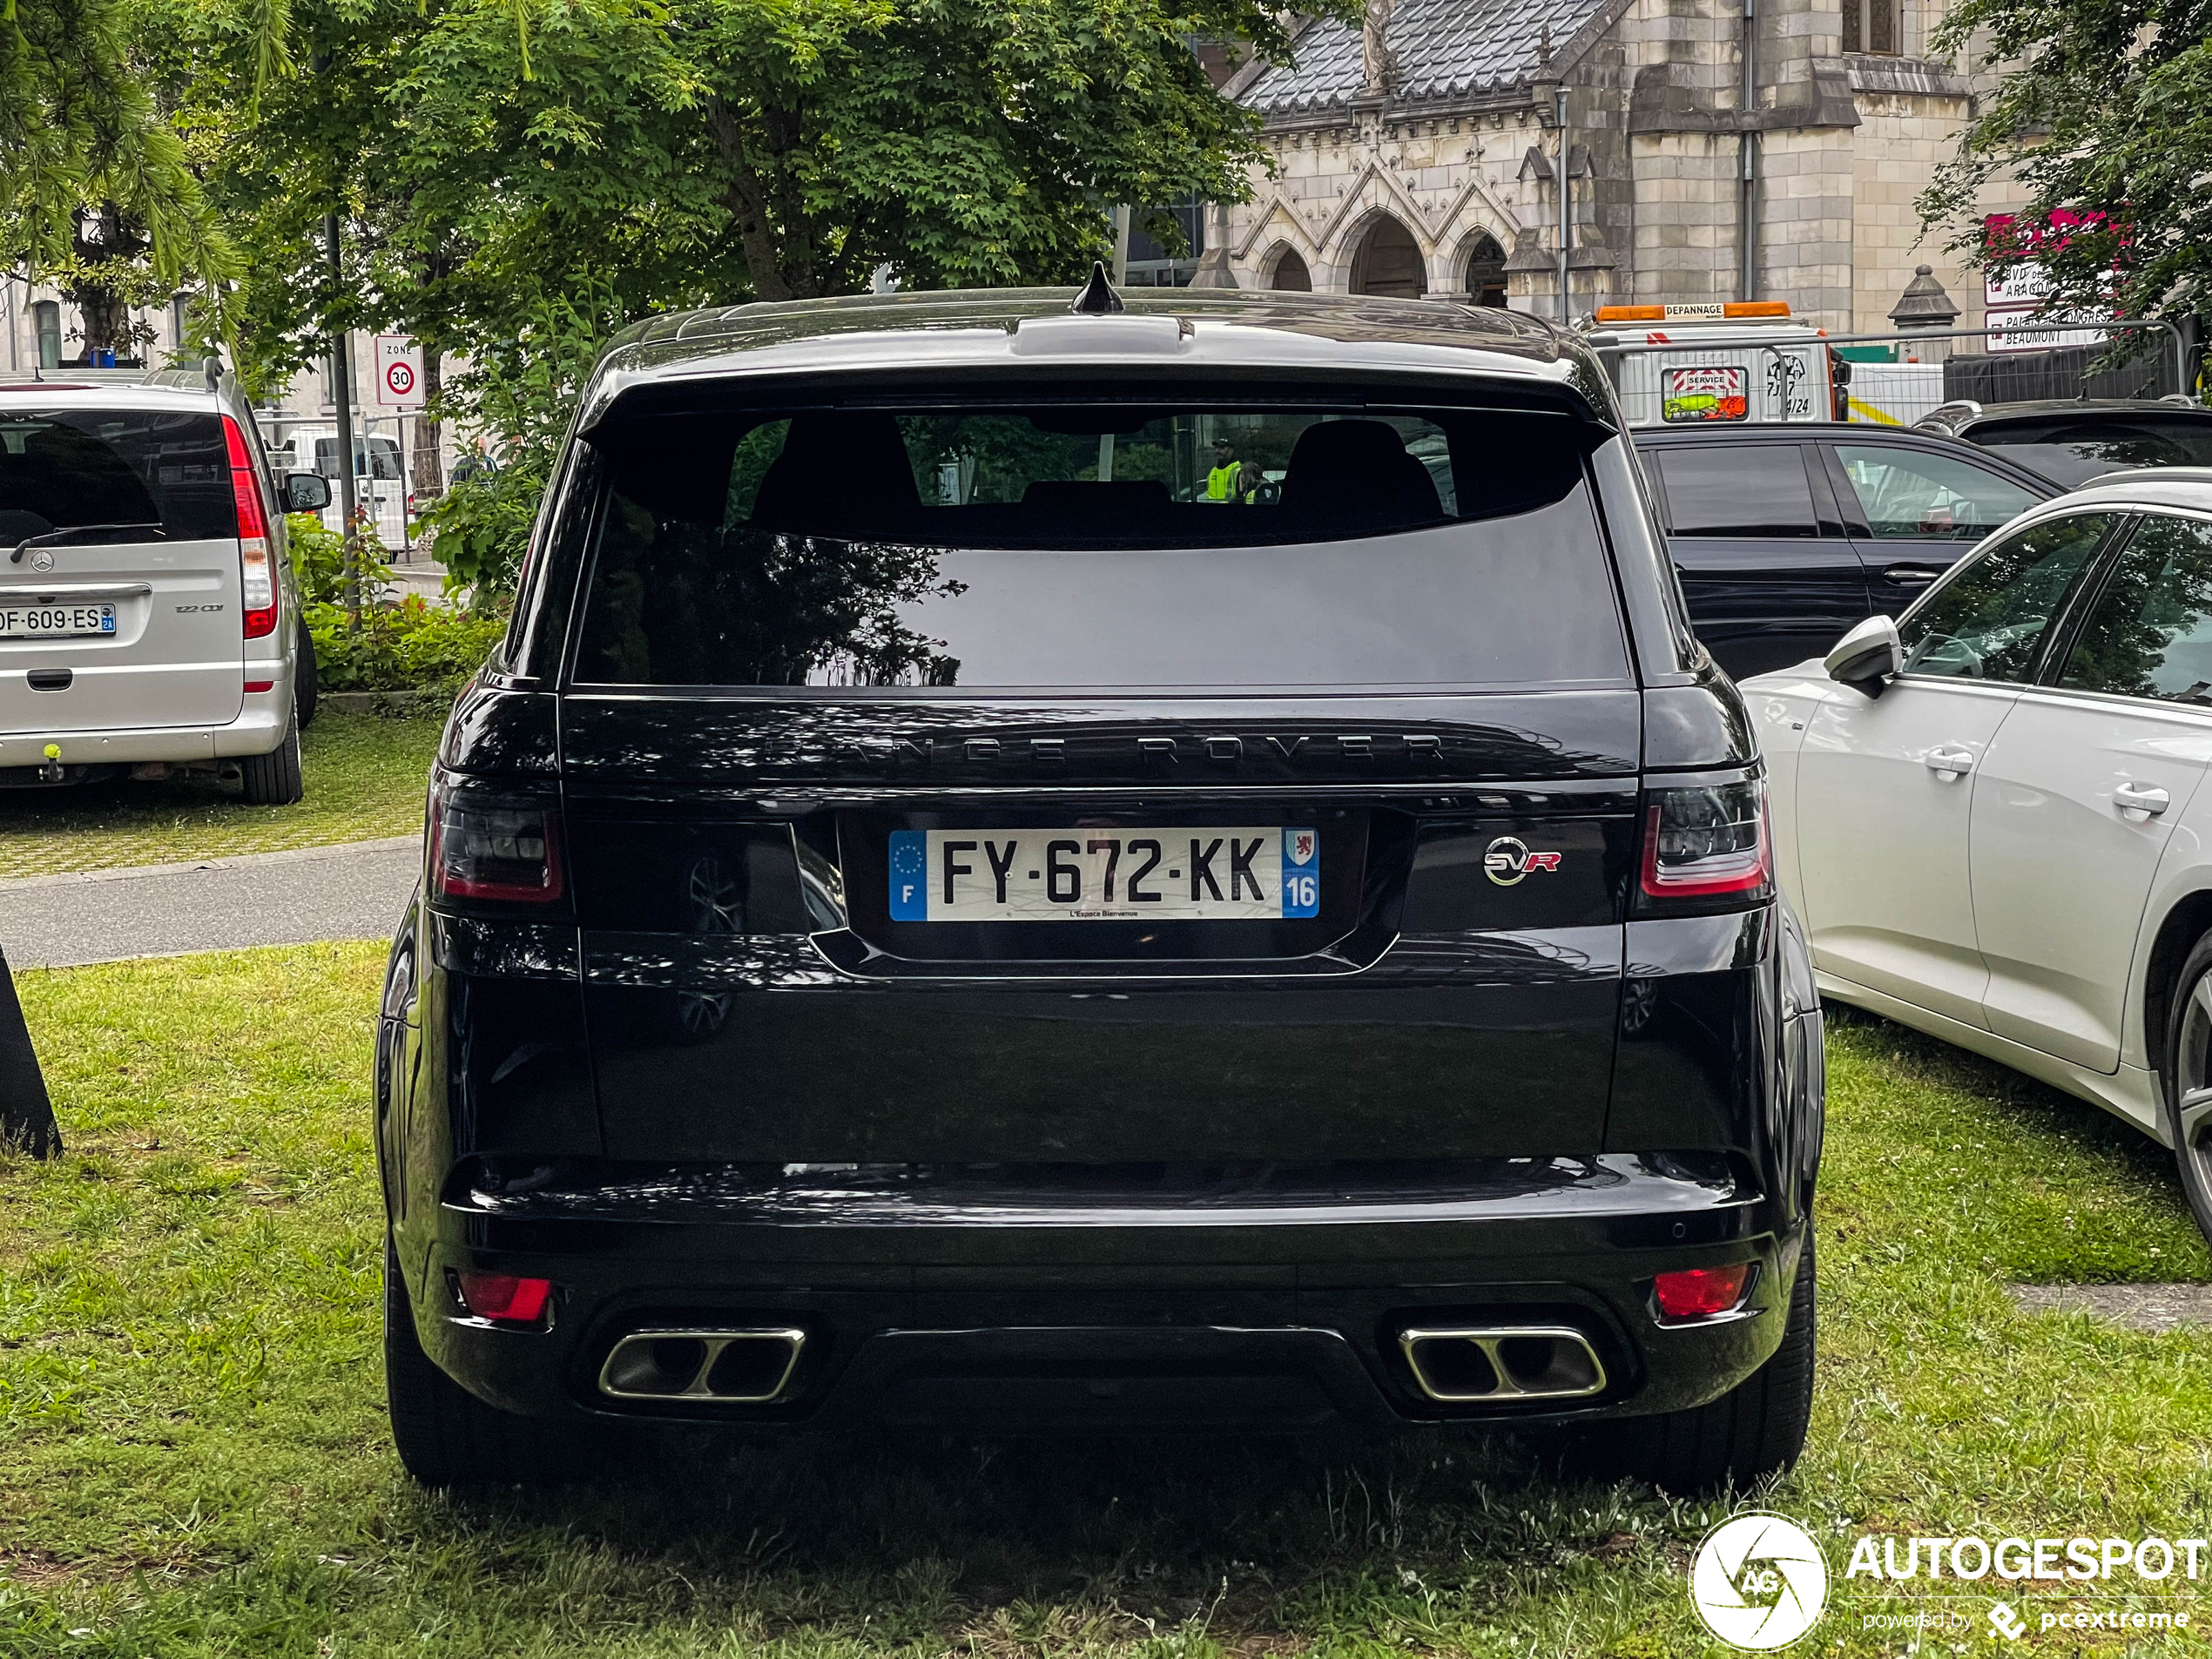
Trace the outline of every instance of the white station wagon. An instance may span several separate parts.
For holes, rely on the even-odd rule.
[[[2201,1224],[2212,1233],[2212,792],[2202,787],[2212,757],[2212,469],[2169,469],[2114,475],[2026,512],[1980,544],[1897,620],[1873,617],[1848,634],[1825,660],[1746,679],[1742,688],[1770,763],[1779,874],[1807,929],[1820,990],[1977,1051],[2106,1107],[2176,1150],[2184,1187]]]
[[[283,514],[327,503],[328,484],[313,474],[273,477],[247,405],[206,377],[165,374],[165,384],[76,383],[58,379],[0,386],[0,786],[76,784],[118,775],[149,780],[186,772],[238,774],[246,802],[279,805],[301,798],[298,726],[312,709],[313,662],[285,538]]]

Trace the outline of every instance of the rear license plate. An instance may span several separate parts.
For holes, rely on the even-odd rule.
[[[889,916],[894,921],[1277,920],[1317,917],[1320,896],[1318,832],[1311,828],[1270,826],[894,831],[888,838]]]
[[[112,604],[71,605],[45,605],[0,608],[0,637],[111,635],[116,631],[115,608]]]

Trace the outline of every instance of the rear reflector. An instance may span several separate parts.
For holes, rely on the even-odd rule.
[[[273,689],[274,681],[271,680],[248,680],[244,683],[243,689],[246,693],[266,692]]]
[[[456,1275],[461,1298],[470,1312],[480,1318],[534,1324],[543,1317],[552,1288],[548,1279],[463,1271]]]
[[[556,808],[534,802],[492,799],[450,792],[442,786],[434,789],[431,806],[430,877],[434,897],[543,904],[558,900],[563,891]]]
[[[1657,1274],[1655,1282],[1655,1298],[1660,1314],[1668,1319],[1707,1317],[1734,1311],[1742,1301],[1752,1270],[1749,1263],[1722,1267],[1683,1270]]]
[[[240,552],[243,637],[247,639],[267,637],[276,629],[278,604],[270,546],[268,522],[245,435],[233,417],[225,415],[223,421],[234,501]]]
[[[1765,788],[1760,780],[1654,790],[1649,792],[1642,860],[1642,891],[1646,900],[1705,900],[1724,898],[1761,902],[1772,892],[1772,862]]]

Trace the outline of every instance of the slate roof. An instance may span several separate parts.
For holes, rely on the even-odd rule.
[[[1604,9],[1605,0],[1398,0],[1385,37],[1399,64],[1393,100],[1398,103],[1448,100],[1524,83],[1534,77],[1547,27],[1556,65],[1573,37]],[[1295,44],[1295,68],[1264,67],[1236,93],[1238,101],[1268,116],[1288,116],[1344,107],[1360,92],[1363,79],[1360,27],[1321,18],[1299,33]]]

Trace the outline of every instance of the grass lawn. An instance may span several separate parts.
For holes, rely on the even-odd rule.
[[[0,878],[171,862],[316,846],[417,833],[421,827],[426,779],[442,726],[442,719],[395,719],[325,710],[301,738],[305,799],[290,806],[247,806],[238,799],[235,789],[211,782],[119,782],[64,790],[0,792]]]
[[[1729,1505],[1681,1506],[1643,1489],[1561,1486],[1519,1447],[1414,1437],[1390,1448],[1304,1448],[1251,1441],[979,1446],[927,1440],[743,1452],[691,1446],[629,1490],[438,1500],[403,1481],[381,1423],[375,1309],[380,1250],[366,1083],[381,947],[348,943],[28,973],[21,987],[71,1140],[64,1161],[0,1164],[0,1655],[333,1655],[1406,1654],[1664,1656],[1709,1651],[1681,1587],[1689,1549]],[[1766,1501],[1827,1539],[1838,1598],[1800,1654],[1906,1652],[1905,1639],[1860,1629],[1865,1600],[1839,1575],[1859,1534],[2195,1537],[2212,1516],[2212,1332],[2147,1337],[2013,1308],[2005,1281],[2212,1278],[2165,1154],[2099,1112],[1885,1024],[1858,1020],[1836,1029],[1820,1262],[1823,1368],[1810,1453]],[[2177,1591],[2196,1629],[2145,1641],[2035,1634],[1996,1651],[2199,1653],[2212,1604]],[[1965,1603],[1974,1628],[1919,1652],[1986,1652],[1986,1595]]]

